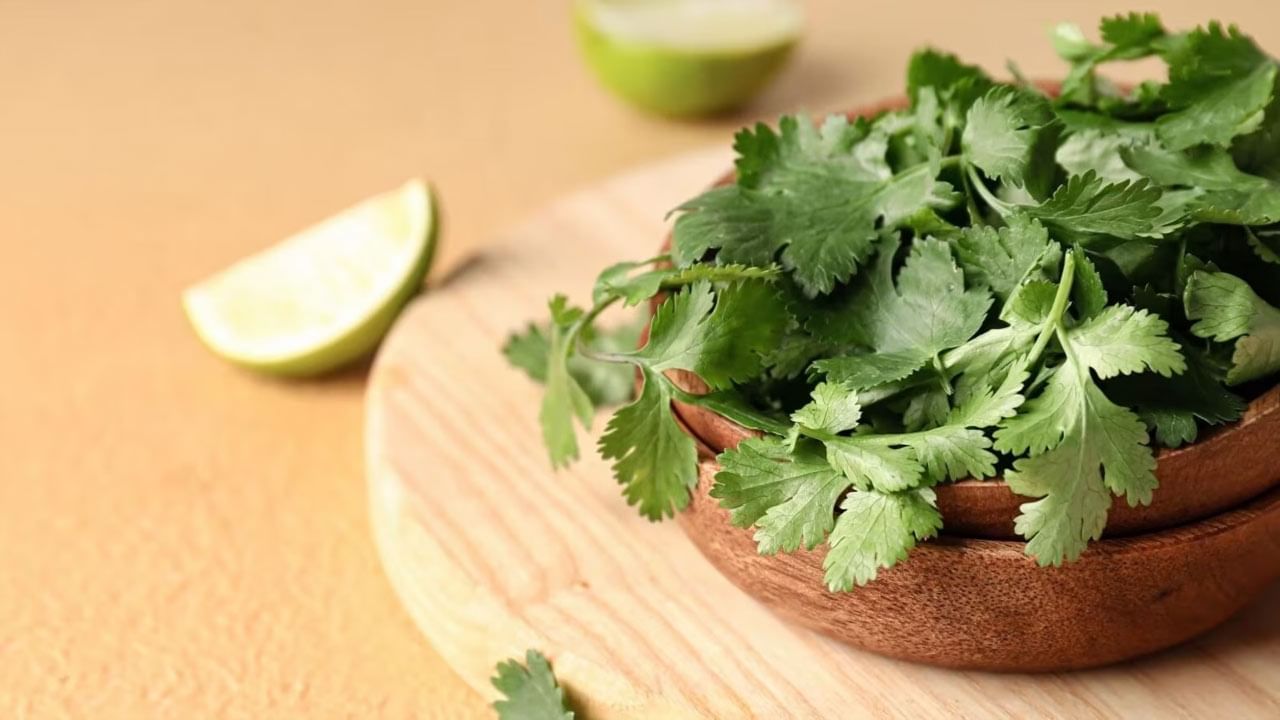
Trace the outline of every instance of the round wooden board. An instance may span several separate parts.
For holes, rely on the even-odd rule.
[[[664,235],[664,213],[723,172],[731,157],[719,148],[646,167],[567,197],[475,254],[403,314],[374,364],[367,400],[366,450],[373,524],[384,566],[397,592],[428,640],[469,684],[488,698],[495,695],[488,682],[496,662],[532,647],[545,651],[585,718],[894,717],[1211,717],[1230,707],[1235,718],[1280,718],[1280,586],[1232,622],[1193,644],[1135,663],[1071,675],[1006,675],[952,671],[909,664],[853,650],[777,618],[722,577],[673,523],[650,524],[625,505],[607,467],[593,452],[595,433],[584,441],[584,459],[566,471],[550,471],[536,422],[540,389],[506,364],[499,349],[507,333],[545,315],[545,300],[558,290],[584,301],[597,270],[610,261],[647,256]]]

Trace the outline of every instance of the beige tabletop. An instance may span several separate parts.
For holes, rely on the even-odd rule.
[[[339,0],[0,0],[0,376],[7,382],[0,392],[0,718],[328,718],[487,717],[489,711],[416,632],[382,575],[369,535],[361,451],[363,368],[322,381],[289,383],[259,379],[222,364],[199,346],[178,309],[183,286],[361,197],[420,173],[438,185],[446,212],[443,264],[553,197],[635,164],[711,143],[726,143],[733,127],[797,107],[823,112],[901,90],[904,61],[913,46],[933,42],[996,70],[1012,55],[1028,75],[1052,76],[1060,69],[1043,35],[1050,22],[1067,18],[1089,25],[1116,2],[1023,0],[995,2],[811,2],[806,39],[781,81],[744,114],[707,123],[675,123],[641,116],[601,92],[580,61],[569,29],[567,1]],[[1271,50],[1280,50],[1280,7],[1254,0],[1160,2],[1170,26],[1204,21],[1206,11],[1240,23]]]

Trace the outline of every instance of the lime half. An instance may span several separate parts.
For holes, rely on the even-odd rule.
[[[766,85],[784,63],[800,35],[803,22],[802,13],[794,0],[577,0],[575,12],[579,38],[589,62],[607,87],[644,109],[670,116],[695,116],[726,110],[745,102]]]
[[[187,315],[203,342],[217,354],[241,366],[281,375],[304,376],[327,372],[361,357],[374,349],[405,304],[420,288],[433,256],[437,226],[431,192],[421,180],[413,180],[396,190],[369,199],[262,252],[241,261],[185,291],[182,299]]]

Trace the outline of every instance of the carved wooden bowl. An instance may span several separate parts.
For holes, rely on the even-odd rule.
[[[1181,643],[1225,621],[1280,577],[1280,386],[1253,400],[1241,421],[1203,434],[1198,443],[1157,453],[1158,489],[1150,506],[1132,509],[1122,499],[1113,504],[1104,539],[1092,544],[1079,561],[1060,568],[1040,568],[1027,555],[1012,528],[1023,499],[999,479],[942,485],[937,488],[945,535],[919,546],[906,562],[884,572],[870,585],[844,593],[827,592],[823,579],[824,548],[765,557],[757,553],[751,530],[731,526],[728,515],[709,494],[718,467],[714,455],[756,433],[703,408],[676,403],[676,415],[700,444],[700,479],[689,508],[679,516],[683,529],[700,549],[735,584],[786,617],[849,644],[890,656],[949,667],[1024,672],[1080,669],[1124,660]],[[869,115],[906,105],[903,98],[858,110],[850,115]],[[695,376],[675,372],[677,382],[694,393],[706,389]],[[731,182],[731,173],[716,184]]]

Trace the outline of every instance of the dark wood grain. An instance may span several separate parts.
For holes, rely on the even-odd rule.
[[[704,555],[737,586],[793,621],[860,648],[902,659],[958,668],[1024,672],[1075,670],[1126,660],[1182,643],[1224,622],[1280,578],[1280,488],[1244,507],[1195,524],[1146,535],[1095,542],[1079,561],[1059,568],[1041,568],[1023,554],[1023,543],[947,537],[921,544],[907,559],[865,587],[841,594],[825,590],[822,565],[827,549],[759,556],[750,530],[731,526],[728,513],[708,494],[719,466],[708,456],[700,463],[699,483],[689,508],[679,516],[682,526]]]

